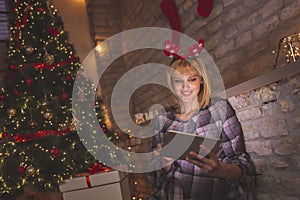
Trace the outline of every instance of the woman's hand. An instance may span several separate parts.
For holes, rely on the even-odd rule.
[[[167,157],[162,157],[162,166],[165,166],[163,169],[164,172],[167,173],[171,170],[172,163],[174,162],[174,159]]]
[[[163,167],[164,165],[163,170],[166,173],[168,173],[171,169],[172,164],[174,161],[175,160],[169,157],[162,157],[161,164]],[[157,150],[154,150],[154,154],[157,156],[161,155],[160,154],[160,150],[162,147],[162,143],[158,143],[160,144],[157,144],[157,148],[158,146]]]
[[[213,177],[221,178],[225,178],[233,180],[238,180],[241,176],[241,169],[235,164],[228,164],[221,161],[219,159],[216,155],[216,154],[211,151],[208,154],[208,150],[202,145],[200,145],[200,147],[203,151],[207,153],[208,156],[204,157],[195,152],[191,151],[189,157],[186,158],[186,160],[196,165],[202,169],[203,173]]]
[[[206,152],[207,156],[202,156],[197,153],[192,151],[189,153],[189,157],[186,158],[186,160],[196,165],[201,168],[204,174],[215,177],[220,177],[220,174],[222,174],[222,163],[216,155],[216,154],[211,151],[208,153],[206,148],[202,145],[200,145],[200,148]]]

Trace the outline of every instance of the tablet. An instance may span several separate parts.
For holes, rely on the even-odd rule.
[[[185,160],[185,158],[189,156],[189,152],[192,151],[199,153],[200,152],[200,155],[205,156],[208,154],[204,151],[200,151],[199,145],[202,144],[206,147],[206,149],[213,151],[215,153],[219,150],[221,143],[221,139],[219,138],[215,138],[198,135],[191,133],[182,132],[174,130],[168,130],[164,136],[163,139],[163,146],[165,146],[172,142],[175,136],[178,138],[177,143],[172,145],[182,146],[184,144],[191,144],[187,146],[187,149],[182,151],[183,152],[179,152],[177,151],[183,148],[178,147],[177,149],[173,148],[174,151],[176,151],[176,155],[180,155],[181,156],[177,159],[181,159]],[[169,157],[173,157],[171,152],[168,154],[172,156]],[[169,155],[164,155],[167,156]]]

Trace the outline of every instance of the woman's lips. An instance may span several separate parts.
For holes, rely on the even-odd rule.
[[[187,91],[189,92],[185,91],[183,91],[180,93],[184,96],[190,96],[192,93],[192,91]]]

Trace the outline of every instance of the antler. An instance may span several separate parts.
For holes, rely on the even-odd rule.
[[[205,40],[201,39],[197,42],[199,43],[197,43],[192,46],[188,48],[189,53],[190,51],[189,57],[195,57],[200,56],[200,54],[202,50],[204,47],[204,41]]]
[[[204,40],[202,39],[201,38],[198,42],[190,47],[188,47],[189,55],[179,55],[178,53],[180,49],[180,46],[174,43],[171,43],[170,40],[166,40],[164,46],[164,52],[169,58],[174,59],[181,59],[189,57],[190,58],[196,57],[200,56],[200,54],[202,50],[204,47]]]

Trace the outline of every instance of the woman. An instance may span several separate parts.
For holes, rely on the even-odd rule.
[[[170,65],[173,70],[168,73],[168,81],[181,106],[171,111],[165,116],[161,115],[157,117],[155,129],[155,135],[153,138],[153,149],[157,156],[153,158],[152,165],[156,165],[167,162],[161,170],[149,173],[149,179],[152,184],[159,189],[158,199],[191,199],[215,200],[224,199],[229,200],[246,199],[250,199],[246,192],[254,182],[255,168],[249,156],[246,152],[243,137],[242,129],[233,109],[227,101],[223,100],[212,100],[209,80],[204,66],[200,58],[192,59],[186,59],[182,58],[175,61]],[[163,134],[168,130],[175,130],[208,136],[212,125],[220,129],[220,137],[222,142],[217,153],[210,152],[203,146],[199,147],[207,151],[208,156],[204,157],[200,156],[197,152],[190,152],[189,156],[184,160],[179,159],[175,161],[171,158],[160,157],[159,151],[163,146]]]

